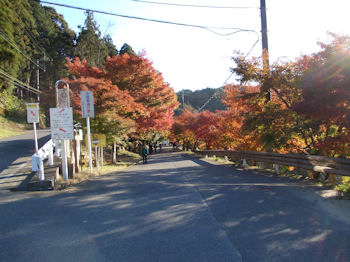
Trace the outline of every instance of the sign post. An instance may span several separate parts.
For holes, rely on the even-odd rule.
[[[39,152],[38,151],[37,130],[36,132],[36,123],[39,123],[39,104],[37,103],[28,103],[27,106],[27,122],[29,123],[33,123],[34,137],[35,149],[35,153]]]
[[[94,118],[94,109],[93,96],[93,92],[91,91],[81,91],[80,93],[81,97],[81,101],[82,115],[83,118],[86,118],[87,124],[88,145],[89,157],[89,168],[91,174],[92,172],[92,154],[91,143],[90,124],[90,117]]]
[[[68,180],[68,169],[66,151],[67,150],[66,145],[66,140],[74,140],[73,117],[73,112],[71,106],[66,108],[50,108],[50,118],[51,132],[51,136],[53,140],[62,140],[62,171],[64,180]]]
[[[37,136],[36,123],[39,123],[39,104],[37,103],[28,103],[27,106],[27,122],[29,123],[33,123],[34,139],[35,149],[35,153],[32,158],[32,170],[34,171],[38,171],[39,169],[39,178],[40,180],[44,180],[44,169],[41,157],[39,156],[38,141]]]
[[[73,118],[72,109],[70,106],[69,89],[69,85],[66,81],[62,80],[58,80],[55,84],[56,98],[56,108],[50,108],[51,135],[52,139],[57,140],[61,140],[62,148],[62,174],[64,180],[68,180],[68,172],[67,153],[66,140],[70,140],[74,139],[73,122]],[[64,89],[59,89],[58,86],[61,82],[67,87]]]

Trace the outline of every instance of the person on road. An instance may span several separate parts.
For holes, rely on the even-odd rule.
[[[146,147],[145,146],[142,148],[142,152],[143,164],[147,164],[147,159],[148,151]]]

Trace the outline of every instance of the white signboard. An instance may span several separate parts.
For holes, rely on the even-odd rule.
[[[27,106],[27,122],[30,123],[39,123],[39,104],[37,103],[28,103]]]
[[[93,96],[93,92],[91,91],[81,91],[80,93],[81,97],[81,101],[82,115],[83,118],[88,118],[86,117],[94,118],[94,109]]]
[[[74,138],[73,118],[73,114],[71,106],[66,108],[50,108],[50,114],[51,134],[51,138],[54,140],[73,140]]]
[[[65,108],[70,106],[69,99],[69,94],[67,89],[59,89],[57,90],[58,102],[57,100],[58,104],[56,106],[59,108]]]

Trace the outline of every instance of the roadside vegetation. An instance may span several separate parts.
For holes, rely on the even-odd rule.
[[[80,172],[76,174],[73,179],[69,179],[68,181],[64,181],[60,176],[56,183],[56,189],[60,190],[65,189],[71,186],[76,185],[89,180],[94,179],[100,176],[112,174],[123,170],[126,168],[139,162],[141,159],[140,155],[135,153],[123,150],[119,152],[116,159],[116,164],[109,161],[102,166],[100,166],[98,170],[95,165],[93,169],[93,173],[89,173],[89,165],[83,165]],[[108,154],[106,157],[110,157]]]
[[[29,126],[26,124],[22,124],[15,121],[12,121],[0,116],[0,138],[3,138],[11,136],[19,135],[29,130]]]
[[[319,43],[320,51],[309,55],[304,55],[292,61],[280,61],[272,64],[269,69],[263,66],[262,58],[247,58],[238,52],[233,58],[234,65],[231,69],[233,73],[239,77],[240,83],[226,85],[223,91],[222,101],[226,106],[226,110],[218,110],[214,112],[206,111],[199,112],[190,108],[184,108],[182,114],[176,117],[172,130],[172,140],[192,149],[221,149],[241,151],[274,152],[284,154],[289,153],[315,155],[339,158],[350,158],[350,37],[330,33],[328,42]],[[345,193],[350,191],[349,178],[340,176],[336,178],[337,184],[336,189]]]
[[[273,64],[267,69],[263,65],[266,58],[248,58],[239,52],[234,56],[231,71],[238,79],[238,84],[228,84],[217,93],[209,89],[201,93],[184,90],[178,96],[185,103],[175,119],[174,112],[179,106],[178,98],[172,87],[164,79],[161,72],[154,68],[145,51],[137,53],[125,42],[118,51],[106,27],[102,31],[94,18],[94,14],[88,11],[77,35],[69,26],[63,16],[57,13],[56,9],[31,0],[0,0],[0,138],[26,131],[26,103],[38,101],[37,84],[40,90],[40,127],[45,127],[49,122],[49,108],[56,106],[54,85],[59,78],[65,80],[70,86],[70,100],[74,113],[74,122],[82,127],[86,135],[85,120],[81,116],[80,91],[93,91],[96,117],[90,119],[93,138],[100,141],[98,146],[102,151],[108,148],[125,148],[138,154],[143,145],[156,143],[167,138],[188,148],[209,149],[222,149],[320,155],[331,157],[350,158],[350,37],[331,34],[328,42],[320,43],[320,51],[309,55],[304,55],[292,61],[280,61]],[[222,101],[208,111],[197,112],[203,101],[220,97]],[[350,191],[349,179],[343,178],[337,189],[346,192]],[[118,167],[118,163],[111,166],[104,166],[99,173],[110,172]]]

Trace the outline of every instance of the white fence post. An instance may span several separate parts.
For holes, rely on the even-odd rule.
[[[45,180],[44,169],[43,160],[39,155],[39,177],[40,181],[41,181]]]
[[[53,155],[53,146],[52,144],[49,148],[48,162],[49,166],[53,166],[54,164],[53,158],[54,160]]]
[[[279,166],[278,164],[274,164],[275,171],[278,175],[280,171]]]

